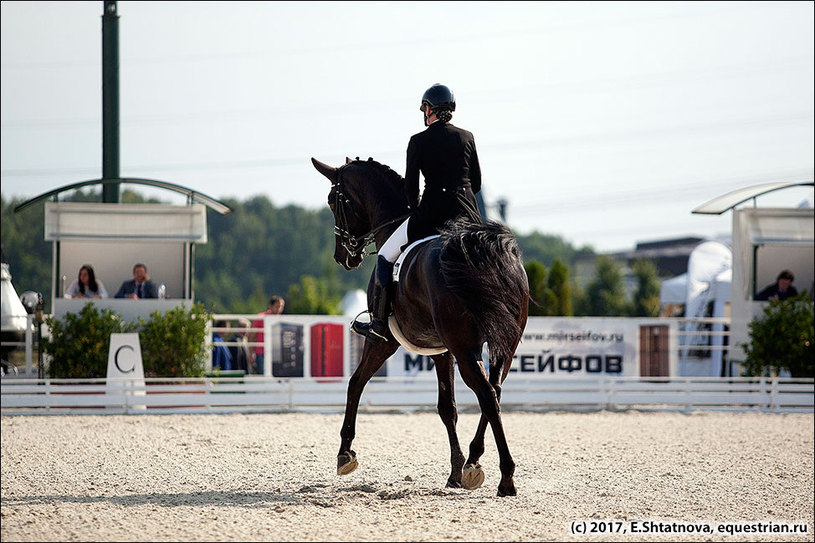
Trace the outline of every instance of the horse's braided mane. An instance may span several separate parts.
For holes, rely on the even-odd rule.
[[[366,160],[360,160],[357,156],[355,162],[369,166],[376,170],[380,171],[385,178],[387,180],[394,183],[402,183],[403,179],[400,174],[392,169],[387,165],[379,162],[370,157]]]

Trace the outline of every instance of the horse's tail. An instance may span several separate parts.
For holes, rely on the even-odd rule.
[[[442,233],[443,244],[440,254],[440,271],[445,284],[462,303],[476,325],[482,340],[488,342],[492,361],[509,363],[522,331],[521,316],[526,314],[529,296],[528,281],[515,237],[509,228],[498,222],[488,221],[483,225],[460,219],[447,223]]]

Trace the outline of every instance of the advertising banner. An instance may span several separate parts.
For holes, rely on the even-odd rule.
[[[529,320],[514,359],[511,371],[526,374],[538,374],[545,377],[574,376],[623,376],[630,377],[639,375],[638,352],[638,341],[639,323],[628,319],[560,318],[536,318]]]
[[[625,377],[678,375],[677,345],[678,325],[673,319],[567,317],[530,317],[509,371],[528,377],[554,378],[565,377]],[[274,315],[266,317],[272,331],[267,348],[273,355],[273,377],[350,376],[358,365],[365,340],[350,331],[348,317]],[[434,363],[431,357],[412,353],[401,347],[385,363],[377,373],[377,377],[411,377],[434,374]],[[486,367],[489,362],[488,344],[484,344],[482,358]]]

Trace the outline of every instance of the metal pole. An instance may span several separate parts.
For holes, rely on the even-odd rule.
[[[103,124],[103,167],[102,175],[103,179],[120,179],[119,130],[119,46],[117,4],[116,0],[104,0],[104,12],[102,18],[102,44]],[[120,183],[104,183],[103,188],[103,203],[118,203],[120,199]]]
[[[26,317],[25,344],[25,374],[30,377],[33,373],[33,331],[34,315],[29,313]]]

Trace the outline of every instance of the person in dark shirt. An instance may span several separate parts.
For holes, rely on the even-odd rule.
[[[212,367],[224,370],[233,370],[233,358],[230,349],[224,343],[223,332],[219,330],[212,333]],[[228,328],[228,322],[222,320],[215,322],[215,328]]]
[[[438,233],[447,221],[463,217],[474,222],[482,222],[475,196],[481,189],[481,172],[473,134],[449,123],[456,105],[452,91],[446,85],[434,84],[423,94],[420,109],[424,115],[425,130],[411,137],[408,145],[405,181],[405,191],[411,214],[379,249],[375,271],[371,322],[354,321],[351,329],[364,336],[373,343],[387,341],[387,320],[390,303],[387,287],[391,279],[392,268],[404,245]],[[424,175],[424,189],[419,200],[419,174]]]
[[[798,295],[797,289],[790,284],[794,281],[794,274],[789,270],[783,270],[778,276],[775,283],[767,286],[755,296],[755,300],[763,301],[772,300],[782,300]]]
[[[136,263],[133,269],[133,279],[123,282],[114,298],[144,299],[145,298],[158,298],[158,290],[148,274],[146,266],[141,263]]]

